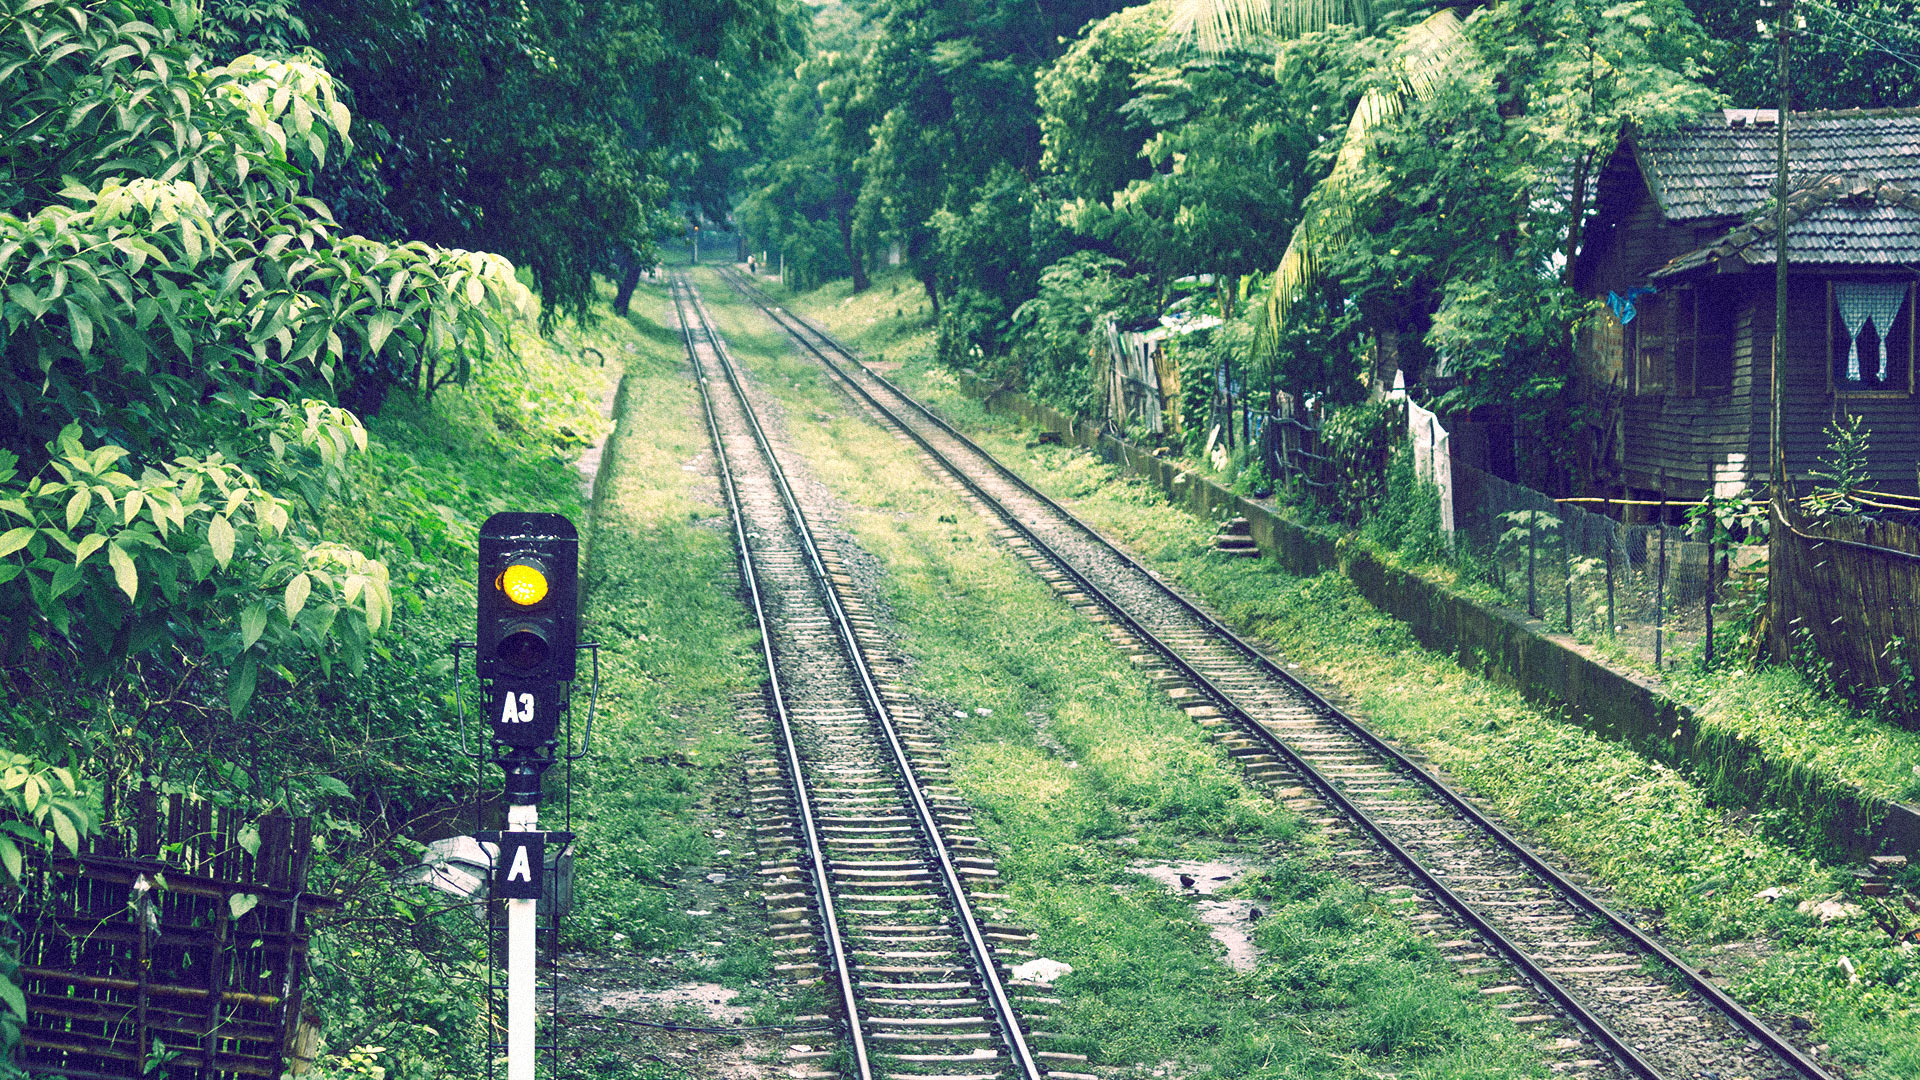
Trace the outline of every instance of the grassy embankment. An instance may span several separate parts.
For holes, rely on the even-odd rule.
[[[1309,868],[1319,847],[1286,812],[1246,784],[1221,753],[1089,623],[1058,603],[958,496],[932,482],[901,442],[855,415],[816,366],[789,353],[782,338],[708,275],[703,289],[735,353],[784,406],[786,435],[813,475],[845,502],[838,522],[882,568],[881,597],[894,616],[917,688],[948,717],[947,745],[956,783],[976,808],[1019,919],[1038,933],[1038,951],[1073,966],[1045,1028],[1071,1036],[1060,1049],[1090,1054],[1095,1064],[1170,1063],[1208,1075],[1256,1077],[1377,1075],[1381,1069],[1432,1078],[1538,1075],[1532,1042],[1452,975],[1432,944],[1390,914],[1391,904]],[[1190,905],[1131,869],[1147,862],[1209,857],[1243,861],[1253,869],[1234,889],[1268,913],[1254,926],[1263,959],[1249,974],[1232,973]]]
[[[731,700],[760,681],[755,639],[731,585],[733,551],[711,478],[688,466],[707,450],[706,434],[676,335],[649,318],[619,319],[603,309],[585,326],[565,326],[550,339],[522,328],[515,355],[484,368],[470,387],[445,389],[428,405],[397,397],[369,425],[374,440],[357,476],[330,504],[330,523],[348,540],[382,552],[392,568],[400,614],[379,671],[364,680],[373,714],[417,717],[415,724],[385,723],[395,734],[341,750],[354,761],[321,765],[386,793],[397,813],[468,797],[476,770],[458,755],[445,644],[473,636],[475,536],[487,514],[507,508],[563,512],[580,526],[585,543],[583,633],[602,642],[602,686],[592,750],[574,776],[573,828],[579,833],[575,913],[563,929],[570,945],[620,969],[581,980],[621,993],[692,981],[718,982],[743,993],[735,1002],[775,1020],[780,1008],[764,990],[769,961],[758,933],[736,934],[690,913],[686,881],[717,861],[708,811],[737,769],[742,747]],[[437,894],[412,886],[380,887],[358,903],[344,923],[316,939],[313,968],[327,1039],[319,1076],[363,1076],[376,1065],[392,1080],[475,1074],[481,1069],[478,1006],[483,945],[472,923]],[[701,1052],[683,1037],[663,1050],[652,1028],[616,1028],[613,1040],[576,1027],[569,1041],[599,1043],[571,1066],[590,1075],[656,1080],[686,1075],[682,1063]],[[597,404],[613,379],[621,379],[623,422],[609,441],[597,497],[590,512],[573,459],[604,429]],[[371,872],[385,879],[398,852],[333,867],[337,881]],[[560,827],[561,769],[551,772],[542,823]],[[635,310],[659,313],[665,293],[648,289],[635,301]],[[477,775],[482,791],[498,791],[500,770],[485,764]],[[752,904],[734,904],[726,920],[752,919]],[[467,828],[435,811],[430,829]],[[704,940],[730,936],[726,949],[708,950]],[[739,1043],[721,1035],[707,1046]]]
[[[376,1066],[395,1080],[470,1074],[482,1067],[479,1007],[483,942],[464,909],[440,894],[400,883],[396,874],[419,850],[407,837],[444,834],[457,807],[470,802],[476,767],[459,753],[447,646],[473,636],[475,543],[480,525],[493,511],[548,508],[584,522],[586,505],[571,461],[605,429],[596,407],[611,375],[588,359],[582,347],[611,347],[604,327],[542,337],[530,323],[515,328],[512,351],[478,366],[468,385],[444,387],[429,401],[396,392],[377,416],[367,418],[369,449],[350,459],[350,474],[337,490],[310,492],[328,536],[378,555],[390,569],[396,612],[365,672],[267,705],[307,711],[312,735],[297,761],[280,763],[263,748],[263,758],[287,776],[323,774],[337,781],[343,797],[294,806],[315,818],[318,853],[312,887],[337,891],[347,905],[336,917],[320,917],[313,943],[309,1005],[324,1021],[319,1076],[360,1076]],[[498,772],[489,766],[480,781],[498,788]]]
[[[1516,824],[1565,853],[1613,888],[1617,901],[1668,934],[1760,1010],[1811,1018],[1835,1055],[1865,1078],[1920,1076],[1920,952],[1896,944],[1893,931],[1912,931],[1914,919],[1903,907],[1855,894],[1848,868],[1822,861],[1764,808],[1742,819],[1715,806],[1688,779],[1550,716],[1412,641],[1404,626],[1377,612],[1337,573],[1299,580],[1262,563],[1229,562],[1209,552],[1212,524],[1175,510],[1145,485],[1074,449],[1030,445],[1026,432],[1002,418],[988,416],[929,361],[931,338],[923,310],[898,320],[888,278],[869,296],[849,298],[844,282],[792,299],[796,309],[821,320],[870,355],[905,366],[895,376],[956,419],[1002,459],[1216,607],[1230,622],[1261,637],[1318,683],[1335,687],[1379,730],[1426,755]],[[1678,681],[1676,689],[1714,725],[1883,792],[1894,793],[1920,757],[1913,738],[1814,694],[1795,674],[1776,670],[1757,674],[1726,672]],[[1825,924],[1795,907],[1838,893],[1862,913]],[[1773,903],[1755,896],[1774,887],[1781,892]]]

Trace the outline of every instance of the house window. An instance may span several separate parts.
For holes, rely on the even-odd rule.
[[[1828,364],[1831,388],[1838,393],[1911,393],[1914,344],[1914,289],[1912,281],[1863,279],[1828,283]]]
[[[1731,392],[1733,370],[1733,299],[1726,290],[1683,285],[1670,293],[1671,325],[1670,387],[1678,394],[1709,396]]]
[[[1635,317],[1629,325],[1630,350],[1634,358],[1635,391],[1642,394],[1662,392],[1667,385],[1670,338],[1671,306],[1670,297],[1663,292],[1642,297],[1635,304]]]

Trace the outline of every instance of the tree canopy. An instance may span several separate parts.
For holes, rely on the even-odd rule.
[[[288,0],[232,0],[211,6],[208,39],[226,48],[316,51],[359,113],[361,153],[327,168],[314,185],[347,227],[383,239],[403,239],[496,252],[525,269],[551,311],[582,312],[592,297],[592,275],[635,259],[651,262],[655,238],[674,229],[675,202],[724,217],[734,170],[750,147],[742,128],[766,79],[789,58],[798,39],[797,16],[788,0],[548,0],[508,4],[487,0],[372,0],[349,4]]]
[[[850,21],[837,3],[816,7],[815,20],[839,19],[831,49],[817,45],[785,92],[813,111],[790,111],[791,140],[770,142],[742,205],[757,246],[839,249],[810,265],[811,276],[852,274],[878,251],[897,244],[936,306],[942,356],[1048,386],[1091,378],[1094,324],[1178,305],[1229,319],[1204,355],[1254,373],[1259,392],[1323,393],[1384,385],[1396,370],[1441,372],[1442,407],[1503,409],[1575,433],[1582,423],[1571,397],[1573,330],[1591,311],[1568,285],[1583,244],[1595,174],[1626,132],[1662,129],[1720,105],[1767,106],[1774,92],[1772,43],[1747,14],[1701,0],[1551,0],[1464,6],[1325,0],[1164,0],[1119,10],[1091,5],[1022,23],[994,4],[875,0]],[[1920,69],[1908,0],[1813,0],[1796,43],[1802,108],[1912,105],[1912,75]],[[1095,288],[1110,306],[1091,323],[1056,304],[1068,292],[1090,303],[1087,283],[1135,280],[1144,288]],[[1086,329],[1065,333],[1046,311]],[[781,191],[782,213],[762,212]],[[1190,280],[1214,283],[1198,298]]]

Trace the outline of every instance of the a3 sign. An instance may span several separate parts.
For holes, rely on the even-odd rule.
[[[536,749],[555,742],[558,716],[566,704],[562,686],[575,677],[578,630],[578,541],[575,527],[561,514],[505,511],[491,516],[480,530],[478,551],[477,672],[490,688],[489,720],[496,742],[514,749]]]
[[[557,722],[564,698],[559,683],[522,682],[517,680],[497,680],[492,687],[489,717],[495,741],[510,747],[538,747],[556,739]]]

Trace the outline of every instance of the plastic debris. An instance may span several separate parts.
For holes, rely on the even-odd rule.
[[[1014,966],[1011,970],[1013,982],[1044,987],[1050,986],[1059,978],[1075,970],[1065,963],[1042,957]]]
[[[1800,913],[1817,917],[1823,924],[1839,920],[1852,918],[1862,914],[1862,909],[1857,905],[1844,902],[1841,898],[1842,894],[1837,892],[1831,896],[1823,899],[1801,901],[1796,910]]]

